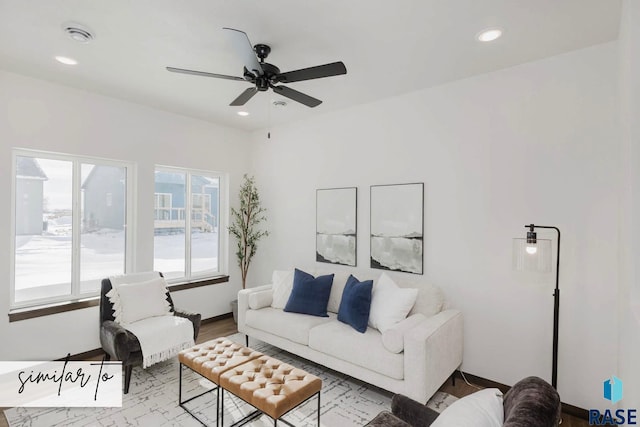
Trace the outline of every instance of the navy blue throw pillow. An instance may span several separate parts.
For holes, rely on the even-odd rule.
[[[346,283],[342,296],[338,314],[338,320],[351,326],[360,333],[366,332],[370,311],[372,296],[372,291],[373,281],[369,280],[361,282],[352,275],[350,275]]]
[[[293,287],[290,296],[284,309],[285,312],[292,312],[312,315],[322,317],[329,317],[327,313],[327,307],[333,281],[334,274],[316,277],[295,268],[294,274]]]

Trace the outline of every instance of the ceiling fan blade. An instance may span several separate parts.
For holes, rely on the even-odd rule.
[[[242,92],[230,105],[231,106],[241,106],[245,104],[259,91],[256,87],[251,87]]]
[[[322,101],[300,92],[292,89],[285,86],[271,86],[274,91],[279,94],[283,96],[303,104],[309,107],[315,107],[321,104]]]
[[[242,58],[244,66],[250,71],[257,75],[262,76],[264,72],[258,60],[251,43],[246,33],[242,32],[242,31],[230,28],[223,28],[228,37],[234,48]]]
[[[246,81],[245,78],[233,76],[224,75],[205,72],[185,69],[176,68],[172,67],[166,67],[167,71],[178,73],[201,76],[218,78],[225,79],[241,81]]]
[[[346,68],[343,62],[335,62],[333,63],[327,64],[298,70],[282,73],[276,76],[277,82],[289,83],[294,82],[314,79],[346,74],[347,72]]]

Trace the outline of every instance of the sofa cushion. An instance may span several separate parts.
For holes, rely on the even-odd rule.
[[[460,399],[444,410],[431,425],[431,427],[502,427],[504,415],[503,412],[503,401],[502,392],[496,388],[488,388],[471,394]]]
[[[445,309],[446,303],[444,294],[439,287],[422,281],[412,281],[403,279],[399,279],[395,281],[400,288],[413,288],[418,289],[417,297],[414,305],[409,314],[410,315],[418,313],[424,314],[426,317],[430,317],[440,312]]]
[[[350,274],[343,272],[335,272],[333,282],[329,299],[327,307],[328,312],[338,313],[342,299],[343,292]],[[316,272],[318,275],[323,274],[330,274],[327,272],[321,272],[323,273]]]
[[[311,328],[337,319],[335,314],[330,314],[329,317],[323,317],[311,316],[303,314],[285,312],[279,309],[269,307],[258,310],[247,310],[245,320],[247,326],[273,334],[303,345],[309,345],[309,333]]]
[[[349,277],[352,274],[357,277],[362,281],[367,280],[372,280],[374,283],[374,287],[379,274],[366,270],[361,270],[351,269],[348,271],[344,271],[340,270],[332,271],[325,268],[315,270],[315,276],[331,274],[334,273],[334,278],[327,309],[328,312],[338,313],[344,288]]]
[[[418,313],[408,317],[395,325],[391,328],[382,333],[382,342],[386,349],[394,353],[401,353],[404,349],[404,334],[426,319],[426,317],[422,314]]]
[[[284,311],[323,317],[328,317],[327,310],[327,306],[334,275],[333,274],[315,277],[308,273],[295,269],[293,287],[291,294],[284,309]]]
[[[404,379],[404,359],[402,354],[395,354],[386,350],[382,344],[380,332],[369,327],[364,334],[359,333],[348,325],[337,321],[332,321],[313,327],[309,333],[309,347],[316,350],[361,367],[366,368],[395,379]]]
[[[338,315],[338,320],[351,326],[357,331],[361,333],[365,332],[367,328],[371,302],[371,296],[373,281],[370,280],[361,282],[352,275],[350,275],[346,283],[343,293]]]
[[[415,303],[418,293],[418,289],[404,289],[399,287],[386,273],[382,273],[375,285],[373,289],[371,308],[369,319],[369,326],[377,329],[381,332],[385,331],[406,318]]]
[[[272,275],[272,285],[273,293],[271,305],[274,308],[283,309],[288,301],[293,286],[294,270],[275,270]]]

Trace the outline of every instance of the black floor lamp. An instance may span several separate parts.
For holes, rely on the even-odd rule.
[[[535,229],[554,229],[557,233],[556,276],[556,280],[554,294],[554,314],[553,337],[552,380],[553,387],[557,389],[558,340],[559,324],[559,305],[560,301],[559,278],[560,242],[560,231],[557,227],[551,226],[544,226],[529,224],[524,227],[529,229],[525,238],[518,238],[514,239],[513,263],[516,270],[523,271],[551,272],[551,240],[547,239],[538,239]]]

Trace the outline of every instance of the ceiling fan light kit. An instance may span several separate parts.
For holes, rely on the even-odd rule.
[[[248,82],[254,85],[241,93],[236,99],[231,102],[230,106],[243,106],[257,93],[266,91],[270,89],[282,96],[303,104],[309,107],[317,107],[322,101],[303,93],[282,85],[281,83],[290,83],[339,75],[348,73],[343,62],[337,62],[281,73],[278,67],[265,61],[271,51],[270,45],[258,44],[252,47],[247,34],[241,31],[229,28],[223,28],[234,48],[242,59],[244,64],[243,77],[238,77],[205,72],[172,67],[165,67],[168,71],[178,73]]]

